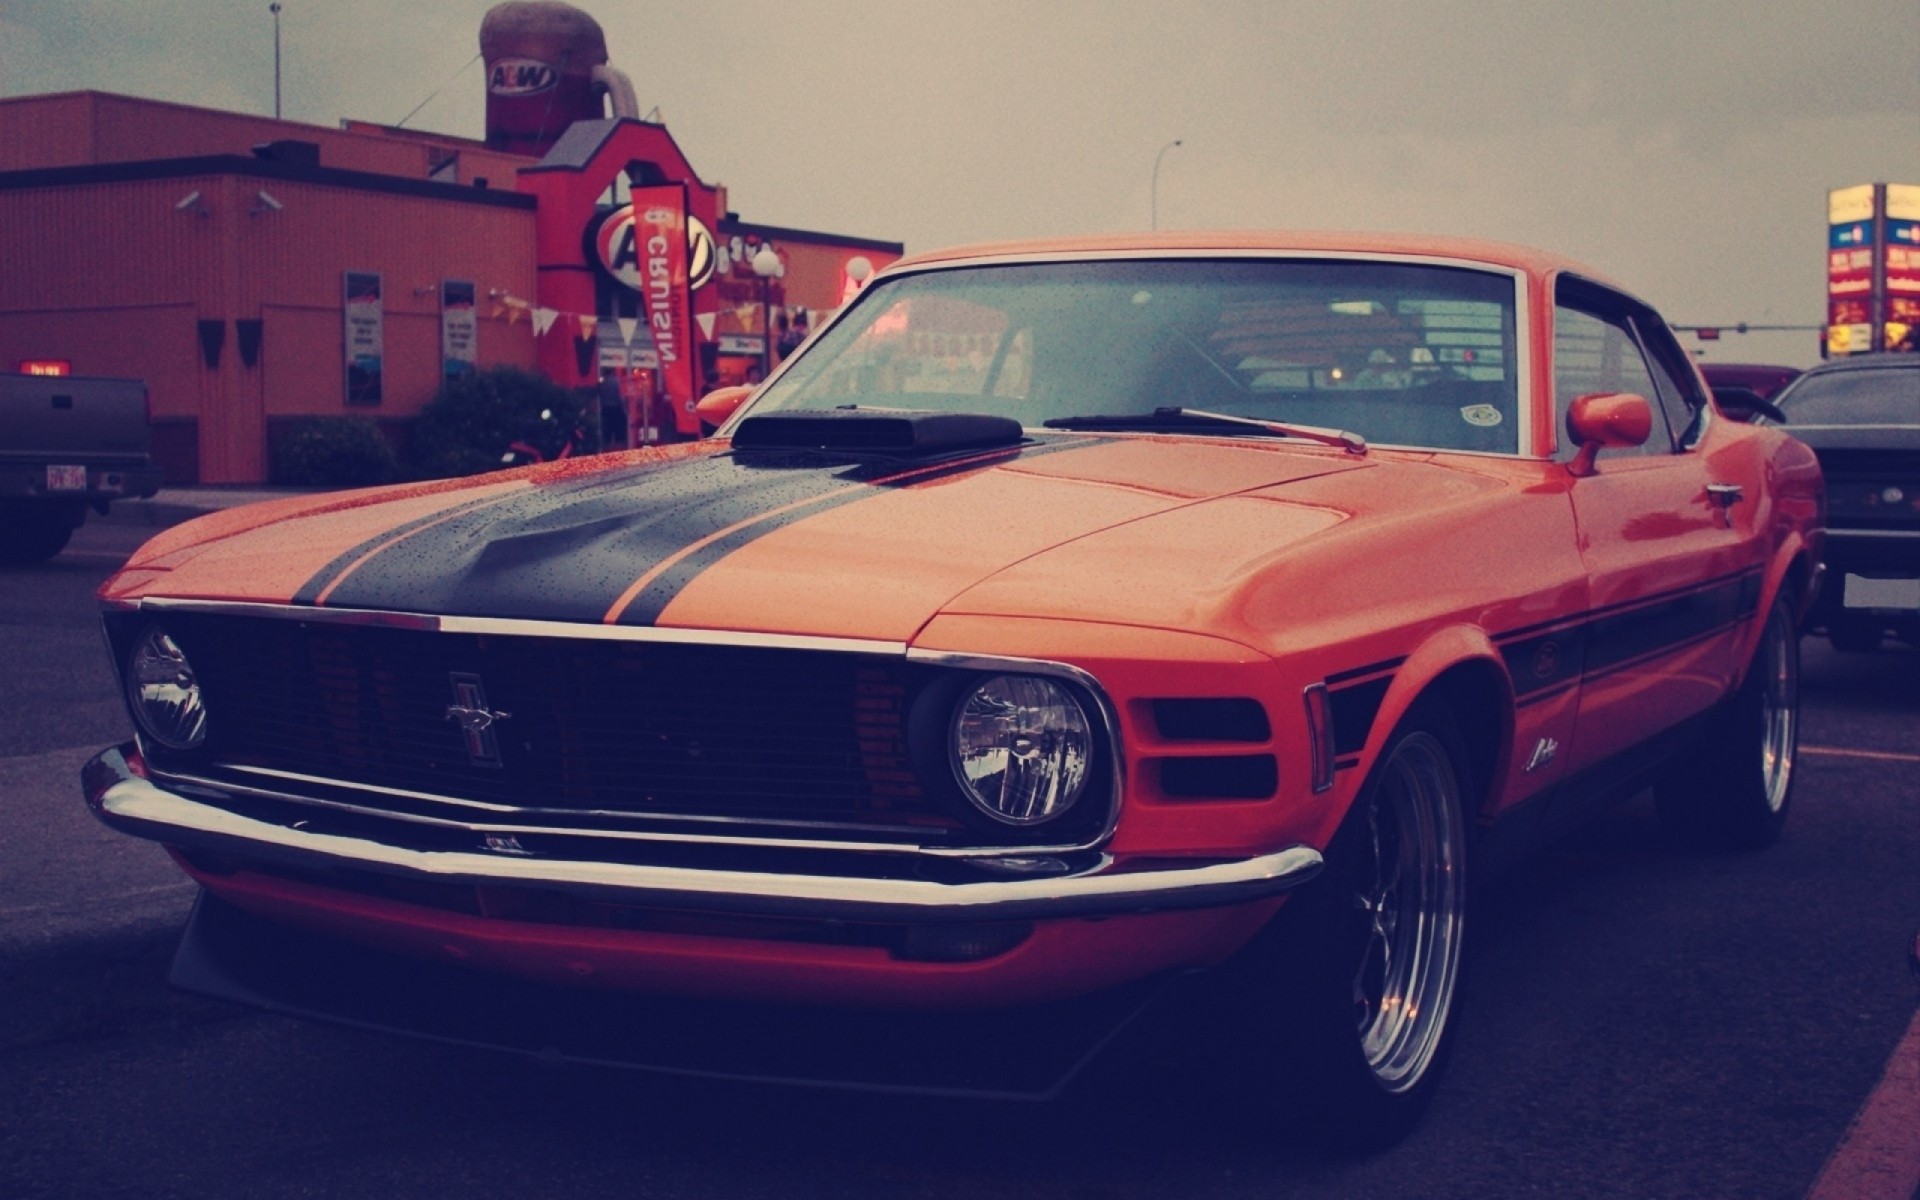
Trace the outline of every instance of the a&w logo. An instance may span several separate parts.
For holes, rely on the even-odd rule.
[[[600,264],[610,276],[631,290],[640,291],[643,286],[633,209],[630,204],[617,210],[604,221],[595,235],[593,244]]]
[[[646,291],[643,269],[653,264],[642,264],[642,246],[637,237],[633,208],[629,204],[608,215],[595,232],[591,242],[594,253],[607,274],[632,291]],[[717,249],[714,237],[705,224],[692,214],[686,214],[688,287],[697,290],[711,281],[716,272]],[[660,213],[658,221],[671,221],[674,213]]]
[[[557,81],[557,73],[553,67],[536,60],[521,58],[502,58],[488,66],[488,85],[490,93],[503,96],[522,96],[540,93],[554,87]]]

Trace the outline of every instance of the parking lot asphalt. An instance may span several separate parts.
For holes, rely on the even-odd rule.
[[[1900,1073],[1920,994],[1904,960],[1920,916],[1920,653],[1904,646],[1856,657],[1806,642],[1802,774],[1786,839],[1760,855],[1700,856],[1667,845],[1644,798],[1615,811],[1482,892],[1472,915],[1474,940],[1454,1067],[1427,1122],[1399,1147],[1365,1162],[1327,1162],[1274,1126],[1279,1079],[1255,1076],[1227,1056],[1186,1055],[1181,1031],[1107,1064],[1063,1102],[1039,1107],[871,1097],[566,1068],[289,1021],[175,994],[163,982],[173,940],[194,892],[156,847],[107,832],[86,815],[75,783],[78,763],[128,730],[89,604],[91,589],[165,516],[128,509],[82,530],[70,551],[45,566],[0,572],[0,655],[13,669],[0,711],[0,1196],[590,1195],[842,1197],[1658,1196],[1908,1195]],[[1878,1137],[1893,1148],[1849,1162],[1849,1147]]]

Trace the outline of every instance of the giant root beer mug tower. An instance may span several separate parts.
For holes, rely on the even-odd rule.
[[[541,371],[565,386],[589,389],[613,378],[626,395],[644,383],[643,424],[684,436],[699,434],[694,405],[705,386],[704,353],[711,340],[714,291],[702,288],[713,271],[713,231],[724,209],[720,190],[701,181],[663,126],[638,120],[632,84],[609,64],[603,30],[587,13],[553,0],[517,0],[494,7],[483,20],[480,39],[487,80],[487,143],[497,149],[542,156],[539,164],[520,170],[518,189],[537,196],[538,307],[547,314],[535,343]]]
[[[489,148],[538,157],[545,154],[574,122],[604,117],[603,100],[610,101],[613,117],[639,116],[631,82],[625,74],[609,65],[603,30],[589,14],[554,0],[514,0],[491,9],[482,20],[480,46],[486,73],[486,141]]]

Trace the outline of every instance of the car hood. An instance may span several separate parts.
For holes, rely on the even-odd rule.
[[[951,599],[1017,563],[1090,535],[1203,502],[1368,467],[1340,452],[1245,440],[1064,435],[1034,438],[1018,446],[918,460],[799,451],[738,452],[720,443],[608,456],[459,482],[292,501],[205,517],[154,540],[103,591],[110,601],[166,596],[467,616],[721,629],[906,641]]]

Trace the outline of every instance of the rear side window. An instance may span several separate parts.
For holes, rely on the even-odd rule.
[[[1624,314],[1608,314],[1564,302],[1556,303],[1554,338],[1554,393],[1555,425],[1559,442],[1556,458],[1569,461],[1577,450],[1565,422],[1572,400],[1584,394],[1613,392],[1634,393],[1647,398],[1654,408],[1655,420],[1651,435],[1643,446],[1602,451],[1602,457],[1671,453],[1673,445],[1658,396],[1659,390]]]
[[[1683,449],[1690,448],[1698,438],[1704,427],[1705,399],[1691,364],[1667,328],[1653,314],[1643,311],[1634,316],[1634,326],[1649,357],[1648,361],[1659,390],[1647,397],[1664,411],[1668,424],[1677,434],[1678,445]]]

